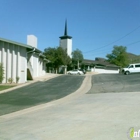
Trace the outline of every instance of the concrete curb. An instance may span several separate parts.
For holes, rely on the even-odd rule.
[[[92,84],[91,83],[91,79],[92,75],[86,75],[85,79],[84,79],[82,84],[81,85],[79,89],[72,93],[60,99],[53,101],[43,104],[39,105],[26,109],[22,110],[12,113],[0,116],[0,119],[9,119],[19,116],[32,112],[37,111],[41,109],[48,108],[48,107],[60,104],[62,104],[62,103],[72,99],[77,98],[82,95],[87,93],[91,88]]]

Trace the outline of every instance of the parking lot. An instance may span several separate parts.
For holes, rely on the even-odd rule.
[[[20,112],[21,113],[11,115],[11,114],[4,116],[0,116],[0,139],[5,140],[68,140],[125,140],[130,139],[128,131],[133,127],[136,132],[140,130],[139,117],[140,119],[140,108],[139,110],[140,102],[140,80],[138,74],[125,76],[126,75],[112,74],[101,74],[99,75],[92,75],[92,86],[88,94],[84,91],[88,86],[91,80],[91,75],[86,75],[86,78],[84,78],[84,84],[82,84],[83,88],[75,94],[71,94],[68,98],[63,98],[58,101],[51,102],[47,104],[44,108],[42,108],[24,113]],[[71,82],[83,76],[70,76],[69,79],[74,78]],[[67,75],[65,78],[67,79]]]
[[[88,92],[89,94],[102,93],[111,93],[128,92],[135,92],[140,91],[140,74],[132,74],[128,75],[118,74],[101,74],[97,75],[94,75],[92,78],[92,87],[90,91]]]

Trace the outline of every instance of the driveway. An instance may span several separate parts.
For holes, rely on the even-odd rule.
[[[84,80],[82,85],[78,91],[63,98],[49,103],[43,108],[23,114],[3,116],[0,117],[0,139],[3,140],[128,140],[130,132],[129,131],[132,126],[135,132],[139,131],[140,127],[139,119],[140,117],[140,91],[134,92],[108,92],[104,93],[99,92],[96,95],[92,87],[89,94],[84,94],[90,89],[91,83],[91,78],[93,78],[92,81],[95,79],[103,79],[105,78],[108,82],[112,80],[112,81],[117,82],[113,79],[114,75],[96,75],[92,76],[88,75]],[[100,80],[100,82],[98,80],[98,84],[104,82]],[[112,84],[115,89],[116,84]],[[93,92],[95,94],[90,94]]]
[[[45,103],[61,98],[75,91],[79,88],[82,83],[82,82],[85,77],[86,76],[73,76],[63,75],[56,78],[46,81],[42,81],[31,84],[14,90],[10,91],[6,93],[0,94],[0,115],[2,115],[10,113],[24,109],[28,108]]]

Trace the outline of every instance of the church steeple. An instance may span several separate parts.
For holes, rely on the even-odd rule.
[[[67,21],[66,19],[65,24],[64,36],[67,36]]]
[[[58,37],[61,39],[71,39],[73,37],[69,36],[68,37],[67,30],[67,20],[65,20],[65,25],[64,32],[64,36]]]
[[[71,58],[72,58],[72,37],[68,35],[67,28],[67,20],[65,20],[64,33],[64,35],[59,37],[60,39],[60,47],[61,47],[65,50],[67,51],[67,55]]]

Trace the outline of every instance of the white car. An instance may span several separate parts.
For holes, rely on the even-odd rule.
[[[72,76],[72,74],[75,75],[76,74],[81,75],[85,74],[81,71],[76,69],[77,70],[72,70],[67,72],[67,74],[71,74]]]
[[[126,74],[127,75],[131,73],[140,73],[140,63],[135,63],[137,64],[131,64],[125,68],[123,68],[122,73]]]

